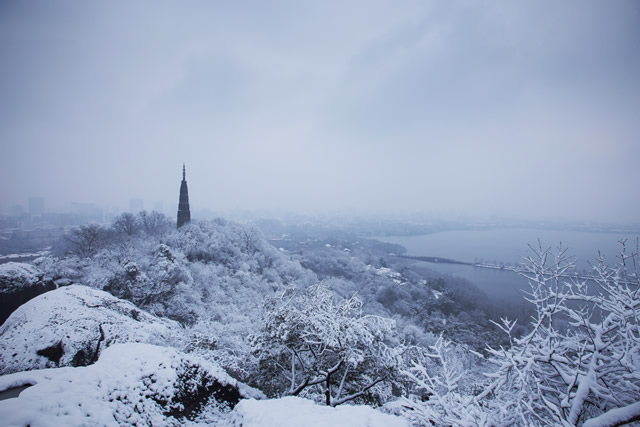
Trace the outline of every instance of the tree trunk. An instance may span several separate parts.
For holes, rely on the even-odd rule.
[[[329,372],[328,371],[326,378],[326,386],[325,395],[326,405],[329,406],[331,405],[331,401],[330,384],[330,377],[331,373]]]

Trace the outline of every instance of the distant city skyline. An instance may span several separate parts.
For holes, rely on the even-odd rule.
[[[164,209],[164,203],[160,201],[153,202],[153,209],[145,209],[145,204],[144,199],[138,198],[129,199],[128,208],[123,210],[120,206],[107,204],[72,201],[65,205],[58,204],[58,206],[52,208],[47,205],[45,197],[31,197],[24,198],[27,202],[23,204],[19,203],[6,207],[0,205],[0,212],[6,215],[15,216],[27,215],[32,216],[40,216],[44,214],[59,213],[68,213],[87,214],[88,211],[98,209],[105,212],[105,214],[112,216],[118,215],[124,212],[138,213],[145,210],[150,211],[154,210],[158,212],[168,214]]]

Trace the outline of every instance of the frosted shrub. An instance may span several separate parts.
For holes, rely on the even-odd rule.
[[[474,394],[460,393],[456,388],[463,374],[447,364],[447,343],[439,342],[430,357],[443,367],[438,373],[429,372],[424,363],[416,363],[406,373],[418,387],[430,394],[429,401],[412,403],[413,418],[445,424],[472,425],[555,425],[614,426],[640,420],[640,297],[640,278],[638,274],[638,243],[630,254],[625,241],[621,241],[622,247],[616,266],[608,266],[600,255],[589,278],[579,277],[574,270],[574,264],[561,247],[555,254],[538,246],[527,260],[524,274],[532,288],[526,299],[536,308],[530,331],[519,339],[512,334],[516,322],[504,319],[498,326],[509,336],[509,348],[490,348],[487,361],[495,367],[487,376],[490,381],[481,392]]]

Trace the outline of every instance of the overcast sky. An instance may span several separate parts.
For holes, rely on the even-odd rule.
[[[287,211],[310,213],[380,214],[424,212],[444,215],[499,216],[534,219],[554,218],[627,223],[640,221],[640,1],[609,1],[295,1],[174,2],[144,1],[6,1],[0,2],[0,209],[26,203],[29,196],[45,196],[47,208],[63,210],[73,201],[128,208],[130,198],[142,198],[148,210],[159,200],[170,213],[177,209],[182,163],[186,163],[192,209],[208,208],[223,214],[236,210]]]

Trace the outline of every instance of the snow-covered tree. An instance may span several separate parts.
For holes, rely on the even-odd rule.
[[[100,226],[96,224],[88,224],[73,229],[68,233],[64,237],[56,246],[56,252],[63,254],[70,254],[82,257],[92,257],[100,249],[106,239],[106,231]]]
[[[504,319],[499,326],[510,338],[510,347],[491,349],[487,361],[495,367],[488,376],[490,381],[482,391],[471,395],[459,393],[457,389],[460,373],[447,367],[442,344],[431,356],[442,364],[444,370],[438,374],[430,373],[425,364],[418,363],[407,373],[419,387],[436,396],[425,403],[415,403],[415,408],[424,416],[423,420],[464,425],[511,425],[616,426],[640,420],[640,277],[638,273],[638,242],[630,253],[623,239],[618,265],[608,266],[600,255],[589,278],[579,277],[573,269],[574,264],[561,247],[555,254],[538,246],[527,260],[525,276],[529,280],[531,291],[526,298],[536,309],[529,333],[519,337],[512,336],[515,323]]]
[[[114,219],[113,224],[113,229],[117,235],[122,236],[132,236],[136,234],[141,230],[141,226],[140,219],[131,213],[125,212],[119,216]]]
[[[165,215],[156,211],[153,211],[149,213],[146,211],[141,211],[138,215],[138,220],[142,227],[145,233],[149,235],[157,235],[163,232],[167,231],[174,225],[172,221]]]
[[[391,348],[387,344],[395,325],[393,320],[371,315],[362,315],[362,302],[356,296],[337,301],[333,292],[322,284],[316,284],[301,292],[292,287],[264,301],[264,326],[261,334],[253,337],[254,348],[260,360],[261,379],[271,384],[262,384],[272,394],[281,394],[297,395],[301,393],[317,397],[324,395],[323,401],[328,405],[335,406],[365,395],[374,387],[391,378],[398,362],[399,347]]]
[[[618,264],[611,268],[600,255],[588,281],[575,275],[573,263],[561,248],[556,254],[538,247],[529,258],[525,275],[529,281],[532,290],[527,299],[537,309],[531,332],[517,339],[511,337],[512,345],[509,349],[493,349],[490,361],[497,366],[493,383],[487,390],[514,395],[512,412],[524,422],[543,420],[564,425],[615,425],[640,419],[640,315],[640,278],[638,274],[638,246],[629,254],[624,240]],[[513,326],[513,322],[504,321],[502,327],[508,334]],[[617,423],[610,424],[611,415],[616,413]],[[621,407],[626,415],[620,417]]]
[[[402,399],[402,408],[407,409],[405,416],[418,425],[430,424],[441,425],[472,426],[482,426],[495,425],[490,422],[490,415],[496,407],[496,402],[486,399],[480,404],[473,395],[472,391],[462,385],[465,381],[469,383],[479,379],[479,372],[473,372],[463,362],[463,355],[458,353],[455,343],[440,336],[435,343],[427,349],[416,347],[412,347],[413,359],[410,367],[403,371],[404,375],[413,383],[414,391],[409,398]],[[479,362],[479,354],[471,353],[467,356],[475,358],[474,362]],[[475,389],[481,389],[481,385],[477,383]]]

